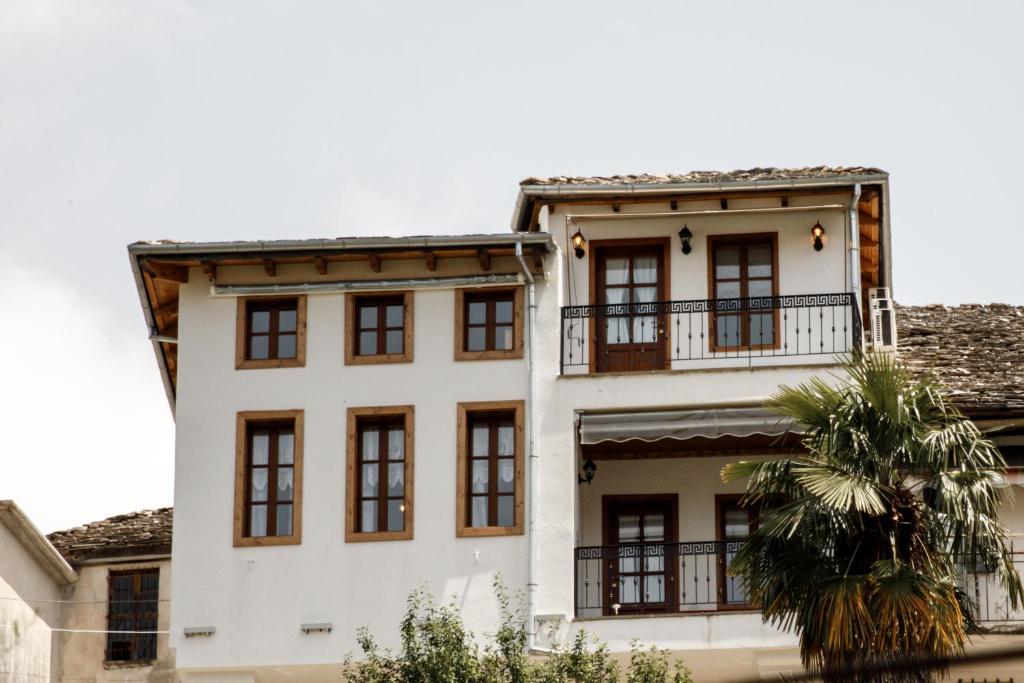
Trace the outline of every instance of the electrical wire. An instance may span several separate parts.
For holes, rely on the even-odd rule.
[[[165,635],[171,632],[168,630],[150,630],[146,631],[136,630],[111,630],[89,629],[73,629],[42,626],[26,626],[18,624],[0,624],[0,628],[4,628],[26,630],[45,630],[50,632],[73,633],[104,634],[138,634],[143,635],[150,634]]]
[[[93,600],[89,601],[71,600],[34,599],[6,596],[0,596],[0,600],[14,601],[27,603],[46,604],[69,604],[78,605],[101,604],[106,604],[110,602],[115,602],[119,604],[152,603],[155,602],[170,602],[170,598],[158,598],[143,600]]]

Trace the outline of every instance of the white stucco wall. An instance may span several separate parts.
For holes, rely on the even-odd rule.
[[[418,290],[414,296],[414,363],[344,366],[343,345],[343,294],[314,295],[308,298],[306,367],[242,371],[234,368],[235,299],[209,297],[204,276],[193,270],[191,282],[181,289],[177,412],[172,640],[180,668],[334,663],[356,648],[356,628],[368,625],[385,645],[395,645],[407,593],[423,583],[444,600],[454,596],[470,628],[479,633],[494,629],[496,610],[491,583],[499,571],[511,587],[526,586],[526,536],[455,539],[455,490],[456,406],[457,402],[526,399],[527,367],[525,360],[453,361],[454,290]],[[304,409],[305,415],[302,545],[236,548],[231,545],[236,412],[243,410]],[[402,404],[415,405],[414,540],[352,543],[344,542],[346,409],[351,406],[384,406]],[[397,266],[385,276],[450,274],[443,262],[433,274],[420,263]],[[332,634],[302,635],[300,623],[332,622]],[[223,268],[225,281],[266,281],[261,271],[235,273]],[[183,627],[215,626],[213,638],[182,638]],[[496,259],[493,272],[517,272],[511,260]],[[278,278],[290,276],[282,267]]]
[[[174,669],[174,656],[168,645],[168,636],[164,634],[157,635],[157,662],[143,666],[135,663],[105,662],[106,634],[90,632],[107,630],[108,601],[109,593],[108,579],[110,571],[123,571],[146,568],[159,568],[159,602],[157,631],[168,631],[170,626],[171,566],[169,559],[159,560],[105,564],[83,564],[78,567],[79,580],[68,590],[63,620],[65,628],[78,631],[64,634],[61,643],[61,681],[81,681],[86,679],[100,683],[136,682],[142,680],[158,683],[169,683],[176,680]]]
[[[26,549],[22,543],[4,524],[0,523],[0,681],[48,681],[59,666],[58,651],[59,634],[51,629],[60,628],[60,612],[61,588],[55,580]]]

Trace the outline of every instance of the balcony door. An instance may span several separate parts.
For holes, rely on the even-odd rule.
[[[593,369],[598,372],[635,371],[662,369],[666,367],[667,317],[654,303],[667,300],[666,248],[664,239],[611,241],[593,244],[592,300],[599,306],[593,323],[596,327]]]
[[[778,294],[778,254],[776,233],[709,237],[709,298],[716,300],[711,318],[712,332],[711,339],[712,351],[720,352],[778,349],[779,327],[778,310],[773,301]]]
[[[618,614],[639,614],[672,612],[676,610],[677,598],[675,542],[676,536],[677,497],[673,495],[653,495],[649,496],[604,496],[604,519],[606,544],[611,550],[605,556],[605,585],[607,589],[603,606],[605,615],[614,615],[618,604]]]
[[[728,575],[728,571],[738,548],[756,527],[756,521],[750,507],[740,505],[741,495],[717,495],[716,499],[717,509],[717,538],[719,542],[718,575],[718,603],[720,608],[745,608],[749,602],[745,591],[739,579]]]

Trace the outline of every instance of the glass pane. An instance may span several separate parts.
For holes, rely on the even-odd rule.
[[[361,332],[359,336],[359,355],[376,355],[377,351],[377,336],[376,332],[371,331],[369,332]]]
[[[293,334],[283,334],[278,337],[278,358],[296,358],[296,336]]]
[[[467,351],[482,351],[486,350],[486,329],[483,327],[472,327],[468,329],[467,340]]]
[[[660,514],[648,514],[644,516],[644,527],[643,532],[645,541],[664,541],[665,522],[664,515]]]
[[[746,538],[749,534],[749,522],[747,510],[734,507],[728,507],[723,510],[724,524],[724,534],[726,538]]]
[[[767,314],[757,314],[750,316],[750,343],[753,345],[774,345],[774,316],[769,313]]]
[[[390,328],[403,327],[403,305],[398,304],[396,305],[388,305],[386,308],[386,326]]]
[[[252,442],[251,460],[253,465],[266,465],[269,461],[269,433],[264,431],[253,433]]]
[[[620,543],[637,541],[640,540],[640,515],[630,514],[632,515],[620,515],[618,519],[618,537]]]
[[[254,333],[265,333],[269,331],[270,317],[270,313],[267,311],[253,311],[251,315],[250,331]]]
[[[740,332],[740,317],[735,315],[718,315],[716,318],[716,345],[720,347],[729,346],[738,346],[740,343],[739,330]]]
[[[278,436],[278,463],[284,465],[294,463],[294,435],[291,433],[280,433]]]
[[[510,527],[515,525],[514,510],[514,496],[508,495],[498,496],[498,521],[497,526]]]
[[[619,572],[640,572],[642,548],[636,545],[628,546],[624,546],[620,545],[618,549],[619,561]]]
[[[292,504],[283,504],[277,506],[276,528],[276,535],[281,536],[289,536],[292,532]]]
[[[500,324],[503,323],[513,323],[513,301],[495,301],[495,322]]]
[[[636,257],[633,261],[633,282],[638,284],[641,283],[653,283],[657,282],[657,259],[654,257]]]
[[[489,464],[487,460],[472,460],[471,493],[485,493],[488,491],[489,471]]]
[[[404,502],[401,500],[389,500],[387,510],[387,531],[404,531]]]
[[[404,495],[404,469],[405,467],[403,463],[393,463],[388,465],[388,496],[400,496]]]
[[[498,478],[497,487],[499,493],[510,493],[514,492],[514,458],[508,458],[506,459],[499,459],[498,464]]]
[[[715,289],[716,298],[720,299],[739,298],[740,296],[740,284],[737,280],[736,282],[716,282]]]
[[[644,559],[647,571],[657,572],[664,571],[664,546],[658,545],[644,548]]]
[[[637,343],[641,342],[646,343],[653,343],[656,339],[656,333],[657,327],[656,322],[656,318],[652,316],[638,316],[633,319],[633,341]]]
[[[750,247],[747,252],[748,264],[747,273],[748,277],[771,277],[772,273],[772,251],[770,247],[765,246],[761,247]]]
[[[664,576],[659,574],[649,575],[645,577],[645,590],[644,601],[651,603],[659,603],[664,602],[665,598],[664,591]]]
[[[484,324],[486,321],[486,311],[487,307],[486,302],[470,302],[468,305],[468,324]]]
[[[258,360],[267,359],[269,354],[269,339],[265,336],[255,336],[250,338],[249,359]]]
[[[489,454],[489,438],[490,432],[489,427],[485,424],[481,424],[472,426],[472,438],[471,453],[473,457],[485,456]]]
[[[639,287],[633,289],[633,303],[642,303],[653,302],[657,300],[657,287]],[[646,309],[640,308],[637,312],[649,312]]]
[[[393,460],[402,460],[404,457],[404,429],[400,427],[392,427],[388,429],[388,459]]]
[[[253,505],[250,509],[250,516],[251,520],[250,527],[250,536],[255,537],[262,537],[267,535],[267,511],[265,505]]]
[[[510,350],[513,346],[513,326],[499,326],[495,328],[495,350]]]
[[[403,351],[403,340],[404,334],[402,330],[391,330],[386,333],[386,354],[401,354]]]
[[[619,579],[620,587],[620,597],[619,602],[623,604],[635,604],[640,602],[639,595],[640,592],[639,577],[635,576],[624,576]]]
[[[279,317],[278,324],[279,331],[284,332],[292,332],[296,331],[297,314],[296,310],[280,310],[278,313]]]
[[[470,526],[475,527],[484,527],[488,526],[487,511],[488,500],[486,496],[477,496],[472,498],[471,503],[471,517]]]
[[[740,251],[738,247],[716,247],[714,256],[715,262],[715,275],[716,279],[727,278],[740,278]]]
[[[361,328],[373,328],[377,327],[377,307],[374,305],[361,306],[359,315],[360,325]]]
[[[293,500],[293,468],[288,467],[278,469],[277,498],[278,502],[285,502]]]
[[[628,303],[629,288],[608,288],[605,292],[605,304],[615,304]]]
[[[373,532],[377,531],[377,501],[363,501],[361,505],[361,515],[360,532]]]
[[[629,318],[608,318],[607,325],[606,339],[608,343],[612,344],[629,343],[630,339],[629,328]]]
[[[374,497],[378,495],[379,466],[375,464],[365,464],[361,466],[361,497]]]
[[[748,293],[750,297],[765,297],[772,296],[772,284],[771,280],[750,280],[748,283]]]
[[[263,502],[267,501],[268,495],[268,470],[265,468],[254,468],[251,473],[251,495],[250,500],[253,502]]]
[[[364,427],[362,430],[362,460],[367,461],[376,461],[379,457],[379,431],[377,427]]]
[[[514,455],[515,443],[514,429],[511,422],[504,422],[499,424],[498,429],[498,450],[497,455],[500,457]]]
[[[628,283],[628,259],[624,258],[610,258],[606,260],[605,285],[621,285]]]

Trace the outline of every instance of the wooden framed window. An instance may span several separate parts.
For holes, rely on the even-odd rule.
[[[456,533],[458,537],[478,536],[517,535],[523,533],[524,507],[524,401],[497,401],[499,402],[458,403]]]
[[[236,369],[299,367],[305,366],[306,326],[306,297],[238,298],[236,321]]]
[[[400,292],[386,295],[346,294],[346,333],[345,364],[362,364],[404,362],[413,362],[413,292]]]
[[[108,604],[105,661],[110,662],[149,662],[157,658],[157,641],[159,594],[159,567],[121,571],[111,571],[108,576]]]
[[[346,527],[345,540],[349,542],[370,541],[406,540],[413,538],[413,472],[414,450],[414,406],[348,408],[348,438],[346,480]]]
[[[710,315],[711,334],[709,339],[713,353],[753,349],[773,349],[779,347],[779,310],[769,304],[770,298],[778,296],[778,261],[777,232],[745,235],[708,236],[709,298],[716,300],[715,309]]]
[[[454,339],[456,360],[481,360],[515,358],[523,358],[523,288],[455,289],[455,324]]]
[[[283,411],[251,411],[238,413],[237,426],[234,538],[235,546],[248,546],[298,544],[301,540],[302,467],[303,447],[303,410],[287,410]]]

